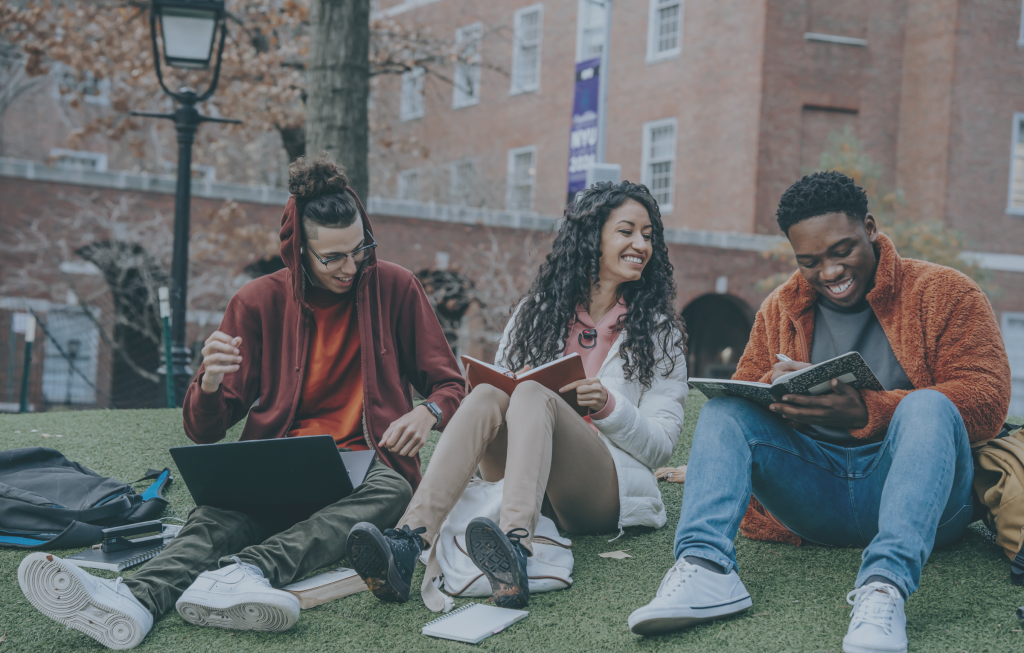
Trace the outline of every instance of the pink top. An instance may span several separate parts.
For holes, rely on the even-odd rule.
[[[620,332],[617,327],[617,322],[627,311],[624,301],[620,299],[601,320],[596,326],[584,306],[580,305],[577,309],[576,319],[571,326],[563,355],[577,353],[581,356],[583,365],[588,378],[595,378]],[[603,419],[613,412],[615,404],[614,396],[609,391],[607,403],[601,410],[591,414],[587,419]],[[584,330],[597,330],[596,338],[582,338]]]

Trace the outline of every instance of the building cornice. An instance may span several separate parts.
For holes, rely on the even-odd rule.
[[[108,188],[129,191],[174,194],[176,189],[176,177],[172,176],[120,171],[93,171],[64,169],[33,161],[0,157],[0,177],[18,178],[30,180],[78,185],[100,188]],[[271,205],[284,205],[287,201],[289,194],[286,190],[265,185],[261,186],[193,179],[191,187],[191,196],[213,199],[225,199]]]
[[[368,213],[375,215],[458,224],[538,231],[551,233],[558,229],[562,217],[524,211],[512,211],[449,205],[376,197],[369,197],[366,206]],[[0,157],[0,177],[4,177],[129,191],[174,194],[177,182],[173,176],[140,174],[117,171],[99,172],[63,169],[32,161]],[[667,243],[738,251],[769,252],[786,241],[785,237],[768,235],[680,228],[667,228],[664,235]],[[192,196],[283,206],[290,195],[285,189],[224,182],[193,180]],[[972,251],[963,253],[963,257],[989,270],[1024,273],[1024,255]]]

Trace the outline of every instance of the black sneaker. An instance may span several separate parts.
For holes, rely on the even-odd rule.
[[[350,563],[367,585],[370,591],[381,600],[392,602],[406,602],[409,597],[411,582],[418,557],[424,548],[420,535],[427,530],[421,527],[411,531],[407,525],[399,529],[386,529],[383,534],[372,523],[360,522],[353,527],[347,541],[347,552]]]
[[[488,577],[493,593],[493,601],[498,607],[518,609],[525,608],[529,600],[529,583],[527,573],[527,558],[530,554],[520,542],[521,538],[527,536],[528,532],[521,528],[513,529],[506,534],[501,532],[499,526],[489,519],[480,517],[470,521],[466,531],[466,540],[470,558],[479,569]]]

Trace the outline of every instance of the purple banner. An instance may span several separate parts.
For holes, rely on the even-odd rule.
[[[568,203],[572,202],[577,192],[585,188],[587,170],[596,160],[598,136],[599,84],[600,58],[576,63],[575,91],[571,130],[568,172]]]

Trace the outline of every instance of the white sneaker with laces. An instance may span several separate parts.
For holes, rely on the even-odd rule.
[[[195,625],[217,627],[234,630],[246,630],[280,632],[290,629],[299,618],[300,606],[298,598],[285,591],[273,589],[258,567],[241,561],[233,556],[236,563],[216,570],[201,573],[176,602],[176,609],[184,620]]]
[[[896,587],[880,582],[874,582],[850,592],[847,597],[847,602],[854,606],[851,615],[851,622],[847,634],[843,640],[843,652],[848,653],[906,653],[908,644],[906,633],[906,618],[904,610],[904,600]]]
[[[79,630],[110,649],[128,649],[137,646],[151,630],[153,622],[152,614],[121,582],[121,578],[109,580],[96,577],[54,555],[35,551],[23,559],[18,569],[18,582],[25,596],[34,607],[48,617],[67,627]]]
[[[687,562],[681,557],[667,572],[653,600],[646,606],[635,610],[628,619],[629,628],[633,633],[641,635],[655,635],[695,625],[707,621],[732,615],[750,609],[752,602],[750,595],[734,570],[727,574],[719,574]]]

